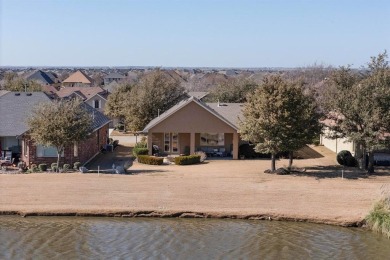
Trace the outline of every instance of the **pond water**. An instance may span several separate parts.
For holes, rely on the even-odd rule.
[[[0,259],[182,259],[390,259],[390,240],[378,234],[356,228],[345,228],[325,225],[289,222],[216,219],[194,219],[124,218],[89,218],[67,217],[31,217],[25,218],[13,216],[1,216],[0,221]]]

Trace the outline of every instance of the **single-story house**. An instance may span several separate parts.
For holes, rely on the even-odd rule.
[[[320,145],[322,145],[334,152],[337,153],[343,150],[347,150],[351,152],[352,155],[355,155],[356,151],[360,149],[359,148],[356,144],[357,143],[349,141],[345,138],[330,138],[329,135],[333,133],[331,133],[332,131],[328,129],[330,128],[325,127],[323,131],[323,134],[320,135]]]
[[[31,108],[36,105],[43,102],[51,102],[51,100],[44,92],[34,92],[30,93],[20,92],[7,92],[0,96],[0,151],[8,151],[12,152],[13,157],[19,158],[21,153],[21,141],[20,136],[28,130],[28,127],[26,121],[31,112]]]
[[[238,131],[238,124],[239,118],[242,114],[243,103],[205,103],[193,96],[183,100],[150,122],[142,131],[148,135],[148,143],[149,153],[152,154],[152,148],[154,145],[159,147],[160,151],[165,154],[192,154],[197,151],[213,152],[214,154],[227,155],[231,155],[233,159],[238,159],[238,149],[240,142],[240,137]]]
[[[93,118],[92,131],[89,138],[81,142],[77,143],[75,142],[73,145],[66,147],[61,159],[61,163],[73,164],[75,162],[80,162],[85,164],[94,158],[98,154],[100,153],[107,143],[109,134],[108,132],[110,119],[87,104],[83,103],[83,107]],[[26,162],[27,165],[44,163],[49,164],[53,163],[57,161],[57,153],[55,147],[47,147],[37,144],[29,138],[28,131],[22,135],[22,155],[21,159]]]
[[[45,93],[41,92],[23,93],[10,92],[0,96],[0,109],[3,113],[0,113],[0,137],[2,150],[11,150],[14,157],[18,158],[28,164],[26,165],[45,163],[52,163],[57,161],[57,153],[55,147],[46,147],[36,143],[29,137],[28,130],[27,119],[31,114],[32,107],[44,102],[53,102]],[[87,162],[100,152],[102,147],[107,144],[108,134],[108,127],[110,119],[100,112],[96,110],[87,104],[83,103],[83,107],[93,118],[93,130],[87,140],[74,144],[66,148],[61,160],[62,163],[67,163],[71,164],[77,161],[83,164]]]

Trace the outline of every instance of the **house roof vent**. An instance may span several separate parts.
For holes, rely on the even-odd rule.
[[[26,93],[26,96],[32,96],[32,93]]]
[[[15,96],[20,96],[20,93],[15,93]]]

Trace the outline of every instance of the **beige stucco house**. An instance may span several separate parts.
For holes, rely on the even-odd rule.
[[[351,142],[349,141],[345,138],[331,138],[328,136],[332,136],[332,131],[328,129],[330,128],[325,127],[323,131],[323,134],[320,135],[320,144],[324,146],[330,150],[336,153],[337,153],[343,150],[347,150],[351,152],[352,156],[353,154],[354,156],[357,149],[355,142]]]
[[[192,154],[197,151],[212,152],[217,155],[231,155],[233,159],[238,159],[238,150],[240,139],[238,132],[238,121],[241,114],[242,104],[238,103],[205,103],[192,96],[182,101],[158,117],[154,119],[144,128],[143,132],[148,134],[148,143],[149,153],[152,154],[152,149],[153,145],[157,145],[161,153],[168,154]]]

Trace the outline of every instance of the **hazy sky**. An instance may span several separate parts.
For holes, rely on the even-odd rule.
[[[217,1],[184,0],[170,1],[124,0],[0,0],[0,65],[63,66],[186,66],[205,67],[209,66],[228,67],[293,67],[311,65],[315,63],[338,66],[350,64],[356,67],[366,64],[371,57],[386,49],[390,52],[390,0],[301,0]]]

